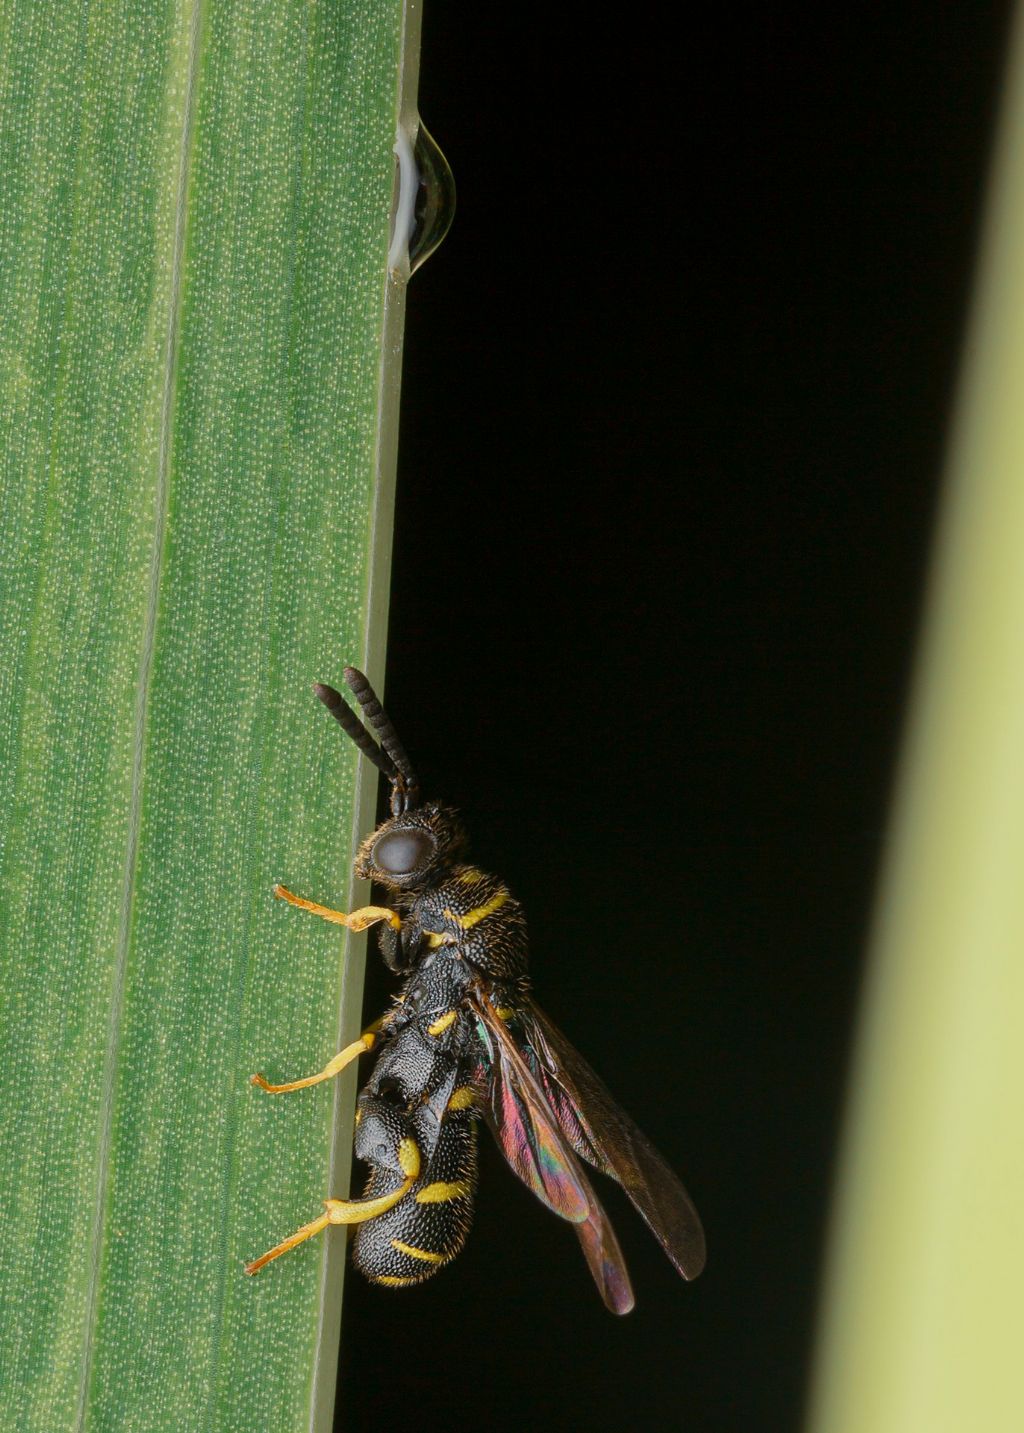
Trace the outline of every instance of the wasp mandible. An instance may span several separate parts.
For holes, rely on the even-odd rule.
[[[382,959],[403,981],[392,1009],[314,1075],[277,1085],[256,1074],[251,1081],[274,1095],[329,1081],[365,1051],[379,1050],[373,1073],[358,1097],[354,1149],[371,1170],[362,1199],[326,1199],[323,1214],[245,1267],[249,1275],[332,1224],[355,1225],[353,1262],[371,1282],[398,1287],[421,1283],[458,1254],[470,1227],[476,1180],[476,1128],[482,1114],[513,1171],[550,1209],[572,1223],[599,1291],[608,1309],[622,1315],[635,1304],[630,1280],[614,1231],[583,1167],[589,1165],[619,1181],[683,1278],[693,1279],[705,1265],[705,1241],[699,1217],[682,1183],[587,1064],[535,1003],[530,992],[526,928],[522,909],[502,881],[465,861],[465,834],[454,809],[421,799],[418,780],[392,723],[363,674],[350,666],[343,673],[370,730],[334,688],[316,683],[315,694],[390,783],[390,816],[363,841],[355,860],[355,873],[389,892],[390,904],[340,913],[275,886],[278,898],[357,932],[377,925]]]

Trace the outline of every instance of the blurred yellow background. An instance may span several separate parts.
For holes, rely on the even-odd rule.
[[[863,1009],[843,1151],[810,1420],[811,1433],[1015,1433],[1024,1428],[1024,860],[1024,28],[1019,23],[1009,68],[933,568],[924,635]]]

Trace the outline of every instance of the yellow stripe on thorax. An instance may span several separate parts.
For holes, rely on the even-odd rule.
[[[457,1010],[449,1010],[426,1028],[429,1035],[434,1036],[441,1034],[453,1024],[457,1017]]]
[[[487,902],[471,910],[466,915],[458,915],[446,907],[443,912],[444,918],[450,920],[462,930],[469,930],[502,907],[510,897],[507,889],[503,888]]]
[[[390,1243],[392,1248],[415,1259],[434,1264],[438,1264],[444,1261],[444,1255],[409,1245],[397,1239],[392,1239]]]
[[[476,1097],[474,1087],[467,1085],[456,1089],[451,1096],[447,1106],[448,1110],[459,1111],[469,1108],[475,1103]]]
[[[479,884],[487,879],[486,874],[474,867],[467,867],[458,872],[456,879],[460,885],[469,887]]]

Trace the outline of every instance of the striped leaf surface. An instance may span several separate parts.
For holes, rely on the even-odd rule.
[[[219,1430],[266,1433],[328,1426],[344,1237],[317,1241],[250,1281],[241,1264],[318,1212],[336,1142],[335,1193],[344,1192],[348,1139],[336,1138],[331,1086],[274,1101],[248,1084],[253,1069],[281,1076],[317,1068],[358,1021],[363,936],[348,957],[336,931],[272,900],[275,879],[342,905],[349,897],[355,755],[308,689],[366,655],[375,545],[387,516],[375,507],[388,234],[402,38],[400,0],[2,0],[0,22],[0,861],[2,1156],[0,1160],[0,1427],[24,1433]]]

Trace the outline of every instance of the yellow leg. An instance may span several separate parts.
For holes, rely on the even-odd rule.
[[[250,1076],[250,1082],[271,1093],[289,1092],[328,1080],[341,1072],[362,1053],[372,1050],[376,1044],[377,1036],[386,1018],[382,1016],[375,1021],[362,1033],[360,1037],[342,1050],[317,1074],[279,1085],[270,1084],[259,1072]]]
[[[291,1236],[258,1258],[245,1265],[245,1274],[254,1275],[269,1262],[277,1258],[327,1227],[330,1221],[325,1213],[316,1219],[303,1226]]]
[[[386,921],[396,931],[401,928],[401,918],[397,912],[388,908],[376,906],[367,906],[347,914],[297,896],[281,884],[276,884],[273,889],[274,895],[297,907],[308,911],[330,922],[342,925],[353,931],[362,931],[382,921]]]
[[[270,1093],[283,1093],[305,1088],[330,1079],[340,1073],[362,1053],[370,1051],[376,1042],[376,1034],[372,1031],[366,1031],[356,1040],[343,1049],[319,1072],[313,1075],[282,1084],[270,1084],[261,1074],[256,1073],[251,1076],[251,1083]]]
[[[371,1219],[393,1207],[407,1194],[420,1173],[421,1159],[418,1147],[412,1139],[406,1138],[400,1142],[398,1154],[400,1166],[405,1177],[401,1185],[389,1194],[362,1200],[324,1200],[325,1213],[302,1227],[292,1235],[255,1260],[245,1265],[245,1273],[252,1276],[268,1263],[325,1229],[330,1224],[357,1224]]]

